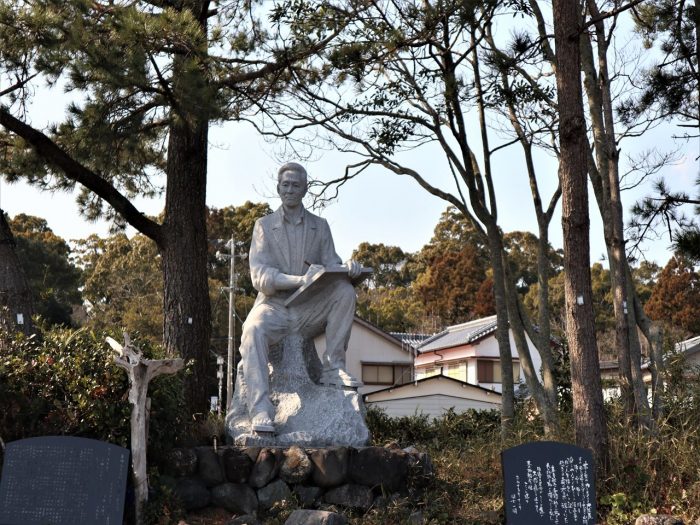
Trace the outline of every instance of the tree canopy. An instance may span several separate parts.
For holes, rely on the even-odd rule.
[[[72,250],[66,241],[54,233],[43,218],[24,214],[19,214],[9,220],[9,224],[14,234],[17,255],[22,264],[34,296],[36,312],[46,323],[69,326],[73,324],[71,317],[74,308],[81,305],[81,295],[79,289],[81,282],[81,272],[74,262]]]
[[[84,274],[83,295],[87,312],[88,325],[97,330],[117,329],[133,333],[138,333],[156,343],[162,340],[163,298],[163,288],[160,270],[161,260],[155,245],[151,240],[142,235],[129,238],[122,232],[106,238],[101,238],[95,235],[79,241],[76,250]]]
[[[695,270],[693,263],[686,257],[680,254],[675,254],[668,262],[659,275],[656,283],[646,304],[647,311],[652,318],[680,328],[692,334],[700,334],[700,317],[698,313],[700,306],[700,276]]]
[[[105,3],[82,0],[57,0],[25,1],[3,0],[0,4],[0,77],[12,80],[1,92],[0,117],[0,174],[9,181],[22,179],[43,189],[79,189],[78,206],[87,219],[105,215],[120,225],[128,224],[156,243],[162,261],[165,346],[169,352],[192,360],[192,374],[187,377],[187,399],[194,412],[203,409],[205,402],[211,316],[207,282],[206,200],[208,133],[210,122],[240,119],[243,112],[260,110],[261,102],[286,87],[289,71],[320,50],[334,37],[335,10],[315,10],[311,4],[284,1],[264,6],[228,1],[197,0],[112,2]],[[52,123],[44,129],[34,126],[27,109],[36,85],[42,82],[64,89],[70,96],[63,121]],[[165,207],[159,222],[136,209],[134,197],[165,194]],[[299,28],[301,14],[317,20],[313,33]]]

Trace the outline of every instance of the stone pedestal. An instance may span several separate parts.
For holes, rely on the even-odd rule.
[[[270,398],[276,409],[275,422],[276,434],[258,433],[252,431],[246,405],[246,386],[241,367],[238,367],[234,394],[232,400],[232,409],[226,417],[226,429],[237,446],[289,446],[294,444],[306,447],[347,446],[358,447],[367,445],[370,436],[364,418],[365,409],[361,397],[356,390],[322,386],[317,384],[321,371],[321,364],[312,341],[297,334],[288,335],[280,344],[270,348]]]
[[[314,509],[330,505],[364,511],[369,507],[384,508],[399,495],[410,495],[416,502],[424,498],[424,490],[434,477],[434,468],[429,456],[413,448],[363,447],[302,448],[297,446],[285,447],[239,447],[225,446],[216,448],[208,447],[197,447],[193,449],[176,449],[169,452],[160,468],[162,473],[161,482],[170,488],[181,501],[187,511],[213,506],[222,507],[238,514],[257,514],[261,522],[265,523],[265,514],[279,502],[294,500],[300,508]]]

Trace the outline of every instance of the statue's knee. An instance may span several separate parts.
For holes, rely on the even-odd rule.
[[[248,349],[254,343],[259,327],[254,324],[245,322],[243,325],[243,328],[241,338],[241,346],[240,351],[242,353]]]

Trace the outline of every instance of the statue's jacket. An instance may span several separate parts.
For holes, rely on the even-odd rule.
[[[275,285],[275,277],[280,273],[291,275],[303,275],[308,268],[307,263],[328,266],[341,264],[341,259],[336,253],[330,229],[326,220],[313,214],[305,209],[303,213],[303,266],[292,269],[290,248],[284,225],[284,215],[282,206],[274,212],[257,220],[254,229],[249,256],[251,277],[253,286],[259,292],[254,307],[262,303],[281,305],[295,290],[276,290]]]

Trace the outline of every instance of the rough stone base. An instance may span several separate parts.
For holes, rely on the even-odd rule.
[[[305,509],[317,509],[326,505],[365,511],[370,507],[383,508],[401,494],[407,494],[410,486],[416,497],[422,497],[421,487],[434,478],[433,465],[428,455],[411,448],[364,447],[360,449],[345,447],[303,449],[295,446],[288,448],[231,447],[184,449],[170,451],[162,466],[161,483],[171,488],[188,512],[212,506],[223,508],[234,514],[256,516],[267,513],[276,503],[293,500]]]
[[[238,367],[231,412],[226,416],[226,428],[236,446],[276,446],[283,447],[293,445],[306,447],[347,446],[359,447],[368,444],[370,436],[364,418],[365,410],[361,397],[355,389],[343,389],[323,386],[316,383],[320,377],[321,365],[312,340],[307,340],[296,334],[286,337],[281,343],[270,349],[270,398],[276,409],[275,422],[276,434],[252,432],[246,405],[247,390],[241,367]]]

